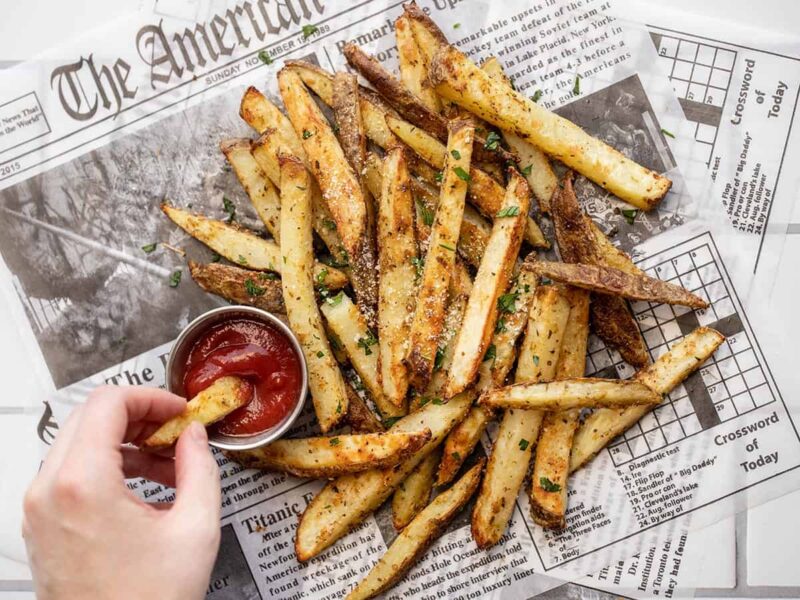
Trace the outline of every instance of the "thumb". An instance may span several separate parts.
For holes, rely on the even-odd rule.
[[[215,459],[208,446],[208,438],[205,428],[199,422],[192,422],[179,438],[175,453],[175,470],[177,497],[171,512],[183,521],[184,517],[193,527],[203,524],[213,525],[215,529],[219,528],[221,505],[221,494],[219,470]]]

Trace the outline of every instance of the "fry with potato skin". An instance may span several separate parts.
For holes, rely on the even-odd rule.
[[[252,399],[254,391],[252,384],[238,377],[226,376],[218,379],[207,388],[188,401],[184,412],[165,422],[143,442],[142,447],[147,448],[161,448],[171,446],[177,441],[181,434],[193,421],[197,421],[206,426],[210,425],[222,419],[235,410],[245,405]]]
[[[286,308],[283,300],[281,283],[277,277],[268,278],[266,273],[258,273],[232,266],[215,263],[207,264],[201,264],[190,260],[189,268],[192,279],[205,291],[219,296],[237,304],[243,304],[253,306],[272,313],[285,314]]]
[[[417,96],[422,103],[433,113],[438,114],[441,110],[441,104],[436,94],[427,81],[427,71],[425,59],[418,46],[408,19],[404,14],[395,20],[395,31],[397,43],[400,74],[401,81],[411,93]]]
[[[478,547],[485,548],[497,543],[505,531],[530,463],[532,449],[537,440],[543,415],[542,411],[510,409],[504,412],[490,456],[486,474],[472,516],[472,535]],[[543,286],[536,289],[525,336],[520,353],[515,377],[517,382],[530,382],[549,381],[555,376],[560,350],[570,311],[570,305],[558,286]]]
[[[557,529],[565,527],[565,514],[567,506],[567,483],[572,442],[580,414],[579,408],[556,412],[548,412],[544,417],[537,445],[533,471],[529,492],[531,512],[534,521],[544,527]],[[589,293],[575,288],[567,288],[566,293],[571,306],[556,372],[557,379],[584,376],[589,328]]]
[[[348,399],[345,382],[330,347],[316,302],[311,267],[313,263],[311,199],[309,174],[298,157],[280,156],[281,181],[281,249],[283,268],[282,285],[289,323],[299,342],[308,366],[308,385],[322,433],[327,432],[337,425],[348,411]]]
[[[400,463],[430,440],[431,434],[428,429],[418,432],[356,434],[279,440],[255,449],[226,452],[226,456],[245,467],[287,473],[298,477],[315,478],[328,478],[378,468],[385,468]]]
[[[609,267],[577,263],[563,263],[540,261],[523,267],[541,275],[573,286],[607,295],[614,295],[629,299],[686,306],[692,308],[708,308],[708,302],[679,286],[644,275],[631,275],[623,271]]]
[[[463,323],[455,344],[454,359],[443,393],[445,397],[450,397],[464,390],[474,379],[482,362],[491,337],[494,333],[498,312],[498,300],[506,290],[521,244],[524,225],[530,202],[530,190],[524,178],[514,170],[510,168],[508,186],[498,215],[508,214],[496,219],[466,308]]]
[[[419,512],[429,503],[435,474],[441,454],[440,450],[436,449],[423,459],[401,484],[394,493],[392,499],[392,522],[395,529],[399,531],[406,527]]]
[[[411,326],[409,351],[406,362],[409,367],[412,385],[419,391],[424,390],[431,378],[439,336],[442,332],[449,280],[456,257],[457,242],[463,215],[467,184],[461,176],[469,171],[474,130],[470,125],[463,122],[452,122],[448,146],[450,153],[447,160],[441,192],[417,298],[417,305]]]
[[[251,201],[257,213],[271,235],[278,243],[279,237],[280,200],[277,189],[255,160],[250,151],[251,143],[249,139],[222,140],[219,146]]]
[[[242,228],[200,215],[196,215],[184,210],[162,203],[162,211],[175,223],[190,235],[225,258],[246,268],[258,271],[272,271],[283,274],[284,266],[280,249],[275,243],[265,240]],[[313,274],[316,281],[325,285],[330,289],[339,289],[347,284],[347,278],[345,274],[334,268],[314,261],[313,266]]]
[[[349,383],[345,385],[348,397],[348,410],[344,421],[350,426],[352,433],[381,433],[385,431],[385,427],[364,401],[352,387]]]
[[[429,78],[439,95],[456,103],[496,126],[515,133],[622,199],[643,210],[650,210],[660,202],[670,189],[671,180],[636,163],[598,139],[587,134],[578,126],[538,105],[500,82],[493,80],[456,48],[449,46],[438,49],[429,68]]]
[[[439,446],[449,431],[464,418],[474,398],[474,393],[464,393],[443,404],[428,403],[421,409],[401,419],[392,426],[390,432],[418,431],[429,428],[432,435],[431,440],[400,464],[392,468],[376,469],[339,477],[326,485],[311,501],[301,516],[295,539],[295,550],[298,561],[304,562],[317,555],[359,524],[385,501],[422,459]]]
[[[405,413],[405,407],[395,405],[387,400],[380,385],[378,369],[379,343],[359,309],[343,291],[340,294],[323,302],[320,309],[331,331],[337,336],[356,371],[373,400],[383,416],[397,416]]]
[[[416,263],[419,259],[414,234],[414,202],[411,192],[409,176],[402,148],[397,148],[390,151],[383,163],[384,167],[381,193],[379,197],[378,228],[379,266],[380,271],[378,307],[379,377],[387,401],[402,409],[409,386],[408,372],[404,360],[407,351],[410,328],[409,316],[413,314],[416,302],[415,297]]]
[[[633,379],[651,388],[656,394],[666,395],[696,370],[712,355],[726,338],[717,331],[707,327],[699,327],[676,344],[653,363],[637,372]],[[570,472],[573,472],[586,464],[612,440],[637,422],[651,409],[654,405],[643,405],[620,409],[599,409],[593,412],[584,420],[575,435],[570,462]]]
[[[444,530],[447,525],[471,498],[479,484],[484,464],[482,459],[475,465],[455,484],[448,490],[440,495],[420,513],[413,520],[398,536],[384,555],[367,575],[347,597],[347,600],[363,600],[374,597],[396,584],[424,553],[430,545]]]

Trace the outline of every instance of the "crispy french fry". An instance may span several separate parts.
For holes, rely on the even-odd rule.
[[[255,88],[251,86],[246,90],[240,105],[240,115],[244,121],[260,134],[270,128],[278,130],[283,140],[288,146],[287,152],[306,162],[306,154],[289,119],[277,107]]]
[[[208,264],[202,264],[190,261],[189,266],[191,277],[204,290],[238,304],[243,304],[257,307],[272,313],[285,314],[286,308],[283,300],[281,283],[277,276],[271,273],[258,273],[232,266],[214,263]]]
[[[399,531],[406,527],[419,512],[429,503],[436,469],[439,462],[440,453],[437,449],[424,458],[400,485],[392,496],[392,520],[394,528]]]
[[[295,541],[295,550],[298,561],[306,561],[317,555],[359,524],[385,501],[422,459],[439,446],[452,427],[464,418],[474,398],[474,393],[465,393],[442,404],[429,403],[422,409],[402,418],[391,427],[390,432],[404,432],[428,429],[432,432],[432,439],[402,463],[394,467],[382,469],[375,469],[356,474],[342,476],[326,485],[313,499],[300,518]]]
[[[410,328],[410,315],[413,315],[415,304],[417,264],[421,264],[414,237],[414,202],[411,191],[407,166],[401,148],[396,148],[389,152],[383,164],[384,172],[379,206],[378,227],[379,267],[380,271],[378,317],[379,351],[379,377],[387,401],[401,409],[404,407],[409,384],[408,372],[404,360],[407,351]]]
[[[558,186],[558,179],[551,166],[548,158],[540,149],[511,131],[503,131],[502,135],[507,144],[519,156],[519,165],[527,180],[542,212],[550,213],[550,200]],[[499,60],[495,57],[491,57],[482,64],[481,68],[492,78],[510,87],[508,78],[504,74]]]
[[[447,525],[469,500],[478,486],[485,461],[480,461],[474,466],[455,484],[448,490],[440,495],[420,513],[413,520],[397,537],[384,555],[362,581],[347,595],[347,600],[363,600],[373,598],[397,583],[425,552],[430,545],[444,530]]]
[[[271,235],[278,243],[279,235],[280,201],[277,189],[260,167],[253,157],[250,151],[251,141],[247,139],[233,139],[220,142],[220,148],[246,192],[257,213]]]
[[[403,461],[429,441],[432,435],[428,429],[417,432],[403,432],[338,435],[334,437],[318,437],[280,440],[256,449],[227,452],[226,456],[245,467],[282,472],[299,477],[318,478],[328,478],[372,469],[390,467]]]
[[[308,366],[308,383],[318,421],[323,433],[329,432],[348,412],[348,399],[345,382],[331,350],[316,302],[312,272],[313,256],[311,220],[312,215],[309,173],[297,157],[280,156],[281,181],[281,248],[283,274],[282,281],[283,291],[289,322],[300,344]]]
[[[349,358],[351,364],[359,375],[367,390],[383,416],[396,416],[404,414],[405,406],[397,406],[387,400],[379,381],[378,364],[379,342],[373,331],[369,328],[365,319],[358,308],[344,292],[340,293],[321,304],[321,310],[331,331],[337,336]]]
[[[429,68],[429,78],[439,95],[455,102],[496,126],[516,133],[548,154],[566,164],[625,201],[645,210],[653,209],[668,192],[672,183],[669,179],[636,163],[598,139],[589,135],[578,126],[535,103],[500,82],[493,80],[456,48],[449,46],[438,51]]]
[[[421,53],[426,65],[430,64],[438,49],[449,44],[445,35],[432,19],[413,1],[403,4],[404,11],[404,15],[409,21],[413,33]]]
[[[679,286],[644,275],[631,275],[623,271],[609,267],[585,264],[567,263],[560,263],[548,261],[540,261],[524,267],[551,279],[563,282],[573,286],[607,295],[615,295],[630,299],[686,306],[692,308],[708,308],[708,302]]]
[[[181,434],[193,421],[197,421],[206,426],[210,425],[222,419],[232,412],[248,403],[253,397],[253,389],[252,384],[238,377],[226,376],[218,379],[210,386],[188,401],[184,412],[166,422],[143,442],[143,447],[150,448],[157,448],[171,446],[177,441]]]
[[[445,397],[451,397],[465,389],[471,384],[477,373],[495,328],[498,312],[499,299],[506,290],[521,245],[524,226],[530,200],[530,190],[524,178],[514,170],[510,168],[508,186],[475,280],[475,284],[467,305],[462,326],[456,341],[454,352],[455,357],[443,392]]]
[[[417,298],[417,304],[411,327],[409,353],[406,360],[410,370],[411,383],[418,390],[424,390],[430,380],[439,336],[442,332],[449,279],[455,262],[457,242],[464,210],[464,206],[474,130],[471,126],[462,122],[452,122],[451,127],[452,132],[448,144],[449,153],[441,192]]]
[[[386,123],[396,136],[427,162],[438,169],[443,169],[447,157],[447,150],[443,144],[420,128],[395,117],[387,116]],[[496,214],[500,209],[504,193],[502,187],[488,174],[475,166],[471,166],[469,176],[468,194],[471,201],[483,214],[492,219],[496,218]],[[525,239],[535,246],[545,247],[549,246],[541,230],[534,220],[526,214]]]
[[[485,393],[480,399],[480,403],[497,408],[515,408],[529,410],[562,410],[574,408],[621,407],[634,405],[657,404],[662,398],[646,386],[636,381],[594,378],[572,378],[563,380],[541,383],[519,383]]]
[[[544,417],[537,445],[529,496],[532,516],[535,522],[546,528],[564,528],[567,503],[567,482],[573,437],[578,425],[580,409],[548,413]],[[589,292],[569,287],[566,292],[571,308],[556,371],[557,379],[584,376],[589,327]]]
[[[284,266],[280,249],[275,243],[263,239],[239,227],[200,215],[195,215],[187,211],[163,203],[161,207],[166,215],[186,232],[225,258],[246,268],[258,271],[272,271],[283,274]],[[333,290],[343,288],[347,283],[347,278],[345,274],[334,268],[314,261],[313,272],[315,280]]]
[[[360,396],[347,383],[346,387],[349,400],[349,407],[345,420],[354,433],[381,433],[385,431],[385,428],[381,422]]]
[[[441,104],[436,94],[427,81],[427,69],[425,60],[417,44],[408,19],[404,14],[395,20],[395,32],[396,36],[401,80],[405,87],[412,93],[431,111],[438,114],[441,110]]]
[[[308,165],[318,184],[336,225],[343,244],[349,255],[353,287],[369,321],[373,323],[373,316],[369,310],[376,298],[375,277],[376,268],[374,254],[369,251],[366,201],[359,181],[348,161],[330,125],[304,85],[299,75],[291,70],[284,68],[278,74],[279,85],[287,112],[308,157]]]
[[[647,386],[660,395],[666,395],[696,370],[712,355],[725,339],[723,335],[711,328],[700,327],[672,346],[670,350],[662,355],[653,363],[637,372],[634,379]],[[651,409],[654,405],[643,405],[620,409],[600,409],[593,412],[586,418],[575,434],[570,463],[570,472],[573,472],[586,464],[612,440],[634,424]]]
[[[479,548],[485,548],[497,543],[507,527],[516,499],[528,470],[533,446],[537,440],[543,412],[532,410],[511,410],[504,412],[490,456],[486,474],[472,516],[472,534]],[[536,289],[526,333],[520,353],[516,374],[516,382],[530,382],[549,381],[555,376],[561,345],[571,307],[560,289],[554,286],[544,286]]]
[[[641,275],[645,273],[638,268],[627,254],[612,244],[611,242],[595,223],[591,219],[588,215],[583,215],[594,238],[595,244],[594,249],[600,264],[620,270],[632,275]],[[585,259],[578,262],[588,262]]]
[[[460,256],[471,265],[478,268],[480,265],[487,246],[492,229],[492,224],[483,217],[471,205],[466,205],[464,210],[458,244],[458,251]]]
[[[333,220],[316,182],[312,180],[311,184],[314,231],[318,234],[328,248],[337,263],[345,266],[348,262],[348,255],[337,232],[336,224]],[[280,171],[278,155],[290,147],[284,140],[280,131],[276,129],[268,128],[262,132],[259,138],[251,142],[251,153],[256,162],[279,191],[280,189]]]
[[[478,443],[488,423],[494,416],[494,412],[484,406],[474,406],[470,410],[466,418],[449,433],[444,443],[436,480],[436,487],[445,485],[454,479],[463,464]]]

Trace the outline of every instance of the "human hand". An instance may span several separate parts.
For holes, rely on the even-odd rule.
[[[75,409],[62,428],[24,500],[23,532],[38,600],[149,598],[190,600],[204,598],[220,539],[220,507],[221,497],[218,466],[207,445],[207,431],[196,422],[180,436],[173,459],[121,446],[124,442],[140,443],[165,421],[183,411],[187,400],[165,391],[151,388],[108,386],[93,391],[85,404]],[[148,504],[133,495],[125,484],[124,478],[140,476],[178,488],[173,505]]]

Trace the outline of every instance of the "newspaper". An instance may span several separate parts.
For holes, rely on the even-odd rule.
[[[715,303],[710,310],[690,312],[643,304],[634,306],[653,357],[699,324],[710,324],[729,336],[720,353],[655,411],[573,478],[567,531],[547,534],[531,524],[524,494],[502,544],[488,552],[478,551],[470,540],[467,509],[389,597],[492,595],[525,598],[590,572],[595,580],[668,597],[692,593],[677,588],[689,513],[696,528],[797,487],[793,471],[800,463],[800,441],[780,392],[798,381],[780,347],[786,338],[755,338],[769,315],[751,321],[738,293],[752,273],[752,237],[769,233],[767,222],[757,231],[729,225],[724,205],[708,192],[707,160],[697,155],[696,125],[688,121],[660,67],[652,38],[643,27],[611,20],[604,2],[546,0],[534,3],[423,2],[453,41],[476,60],[497,54],[523,93],[543,92],[542,102],[676,183],[659,210],[627,219],[619,202],[585,180],[578,190],[592,216],[653,275],[697,289]],[[184,260],[166,251],[146,257],[140,247],[158,239],[186,247],[193,258],[204,260],[211,255],[173,230],[156,208],[165,196],[204,213],[222,214],[222,195],[235,198],[244,224],[258,228],[257,220],[215,148],[220,138],[251,134],[236,116],[242,89],[251,83],[275,96],[274,74],[284,59],[306,58],[332,70],[344,66],[340,45],[353,38],[391,67],[396,62],[392,26],[400,4],[373,0],[343,7],[299,0],[282,4],[220,3],[202,8],[174,3],[175,15],[148,11],[0,75],[0,162],[2,210],[0,249],[14,291],[8,298],[28,316],[23,332],[37,348],[56,393],[46,405],[38,431],[49,443],[55,426],[91,387],[102,383],[163,385],[163,366],[172,339],[190,319],[216,303],[187,282],[172,290],[166,280]],[[297,516],[322,484],[242,469],[219,456],[225,492],[222,547],[208,597],[339,597],[372,565],[395,536],[384,510],[307,566],[296,563],[292,540]],[[588,373],[627,378],[631,369],[593,338]],[[174,492],[141,480],[129,484],[146,499],[168,500]],[[267,67],[256,56],[265,49],[275,62]],[[308,434],[314,420],[307,418],[295,434]],[[301,27],[310,23],[319,29],[306,37]],[[740,181],[736,199],[747,198]]]

